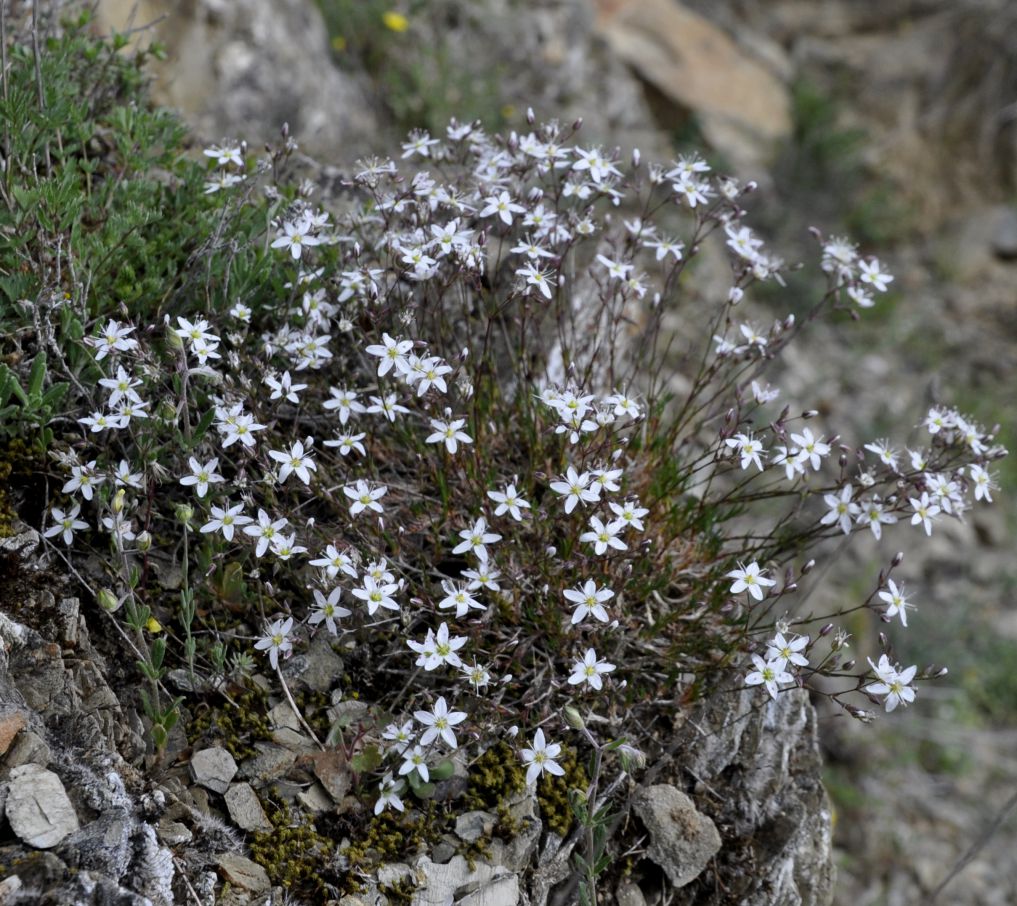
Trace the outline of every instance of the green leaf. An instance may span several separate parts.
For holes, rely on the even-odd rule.
[[[376,770],[382,764],[382,756],[377,746],[368,746],[364,750],[353,757],[350,763],[353,770],[359,773],[366,773]]]
[[[42,391],[46,373],[47,357],[45,351],[39,351],[34,360],[30,371],[28,383],[28,397],[37,397],[41,400]]]
[[[44,409],[51,411],[60,405],[70,386],[68,382],[60,382],[52,385],[42,396],[41,405]]]
[[[453,762],[449,759],[445,759],[433,767],[429,768],[429,776],[435,781],[441,781],[446,780],[453,776],[455,767]]]

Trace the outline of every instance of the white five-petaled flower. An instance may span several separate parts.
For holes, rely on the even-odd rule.
[[[379,358],[377,376],[383,376],[395,367],[401,372],[405,357],[413,347],[413,340],[398,340],[393,338],[387,333],[383,333],[382,339],[384,343],[370,345],[365,348],[366,353]]]
[[[815,438],[810,428],[805,427],[800,434],[791,434],[791,440],[800,448],[796,458],[803,464],[809,463],[814,470],[818,471],[821,467],[823,457],[829,455],[831,449],[829,445]]]
[[[304,246],[315,246],[320,244],[321,240],[312,234],[313,225],[306,217],[296,222],[287,222],[283,223],[281,232],[271,244],[272,248],[288,248],[294,260],[300,260],[303,253]]]
[[[300,383],[294,384],[289,371],[285,371],[278,379],[275,375],[267,375],[264,379],[264,383],[273,390],[270,396],[270,400],[285,399],[294,404],[299,403],[299,392],[307,388],[307,384]]]
[[[516,274],[525,278],[526,284],[536,287],[547,300],[552,300],[552,287],[557,285],[552,275],[552,271],[544,271],[534,264],[530,263],[521,268],[517,269]]]
[[[243,504],[238,504],[231,507],[227,501],[223,507],[212,505],[211,510],[212,518],[200,528],[200,532],[207,533],[220,530],[227,541],[232,541],[235,527],[251,524],[252,518],[243,514]]]
[[[923,491],[920,498],[908,498],[914,512],[911,521],[912,525],[922,525],[927,536],[931,536],[932,528],[932,523],[941,512],[941,507],[930,500],[928,493]]]
[[[477,215],[482,218],[493,216],[498,216],[505,225],[510,226],[513,221],[513,214],[524,213],[526,209],[512,200],[507,191],[503,191],[499,194],[488,196],[485,200],[485,205]]]
[[[335,637],[338,633],[336,619],[350,616],[352,612],[339,604],[341,593],[341,588],[337,587],[332,589],[327,598],[320,590],[314,589],[314,596],[317,606],[309,618],[309,623],[313,625],[324,622],[329,633]]]
[[[357,577],[358,573],[349,554],[338,550],[334,544],[329,544],[324,553],[319,559],[310,561],[310,565],[324,568],[328,578],[335,578],[340,570],[353,578]]]
[[[486,545],[495,543],[502,539],[501,535],[487,531],[486,517],[479,517],[471,528],[461,530],[458,534],[462,541],[453,549],[452,554],[458,554],[472,552],[482,561],[486,561],[489,557]]]
[[[594,580],[589,579],[581,586],[563,590],[563,596],[576,606],[570,621],[574,626],[590,615],[599,621],[605,623],[609,622],[609,616],[602,603],[615,596],[613,590],[607,587],[598,587]]]
[[[391,807],[401,812],[405,809],[404,805],[398,795],[401,784],[394,780],[391,773],[387,773],[383,778],[379,785],[379,797],[376,802],[374,808],[374,813],[376,816],[381,814],[386,808]]]
[[[630,527],[638,531],[646,530],[641,518],[648,514],[649,510],[639,505],[638,499],[627,499],[623,504],[609,502],[609,507],[616,516],[611,525],[617,531]]]
[[[304,443],[296,440],[289,451],[270,450],[269,455],[272,459],[280,463],[278,478],[281,483],[285,482],[289,475],[295,473],[305,485],[310,485],[310,471],[316,471],[317,467],[315,462],[311,459],[309,453],[305,452]]]
[[[753,654],[752,660],[756,670],[748,674],[745,679],[746,685],[764,685],[771,698],[776,699],[779,689],[779,683],[794,683],[794,678],[786,669],[786,662],[782,660],[776,660],[766,661],[758,655]]]
[[[611,522],[606,525],[598,516],[591,516],[589,520],[590,530],[580,535],[579,541],[593,544],[596,556],[603,555],[610,548],[621,550],[627,549],[627,545],[618,537],[621,527],[615,522]]]
[[[485,606],[470,594],[470,587],[450,580],[443,580],[441,584],[446,596],[438,604],[439,609],[455,608],[457,617],[465,617],[470,609],[485,610]]]
[[[614,671],[617,666],[604,660],[599,660],[594,649],[589,647],[583,657],[575,662],[573,666],[573,671],[568,680],[569,684],[574,685],[586,684],[595,690],[601,690],[603,686],[601,675]]]
[[[331,387],[329,391],[331,398],[322,403],[323,408],[328,411],[338,411],[340,423],[345,425],[349,419],[351,413],[356,414],[365,413],[365,407],[357,401],[358,393],[344,388]]]
[[[839,495],[829,494],[824,495],[824,501],[830,509],[820,520],[821,524],[826,525],[838,524],[844,534],[850,534],[853,519],[859,515],[860,509],[858,505],[852,501],[853,489],[850,484],[846,484],[841,490]]]
[[[244,533],[257,539],[256,556],[260,558],[274,542],[277,535],[288,525],[288,521],[285,517],[274,521],[265,510],[259,508],[257,523],[245,526]]]
[[[856,522],[862,525],[868,525],[874,536],[877,540],[881,538],[882,524],[893,524],[897,522],[897,517],[884,511],[883,505],[878,496],[874,496],[869,500],[862,502]]]
[[[761,569],[758,563],[754,561],[745,567],[740,567],[727,573],[727,577],[735,579],[730,589],[730,594],[738,594],[746,590],[756,601],[761,601],[764,596],[764,588],[777,584],[774,580],[761,575]]]
[[[996,489],[994,478],[983,466],[975,464],[970,466],[969,472],[973,487],[974,497],[976,501],[984,499],[988,502],[992,503],[991,491]]]
[[[886,616],[891,617],[899,615],[903,626],[907,628],[907,616],[906,612],[909,607],[913,609],[915,605],[909,603],[904,594],[903,584],[899,588],[893,580],[889,579],[887,583],[887,591],[879,591],[879,596],[887,605]]]
[[[194,486],[199,498],[204,498],[209,484],[224,482],[225,480],[222,475],[215,473],[218,465],[218,458],[213,458],[203,465],[195,457],[189,457],[189,465],[192,474],[180,479],[180,484],[187,486]]]
[[[420,739],[421,745],[426,746],[436,739],[441,738],[449,748],[454,749],[458,748],[458,744],[453,727],[463,722],[467,717],[467,713],[449,710],[444,696],[438,698],[430,712],[419,710],[414,712],[414,718],[426,728],[423,732]]]
[[[522,521],[522,509],[530,509],[530,503],[518,496],[514,482],[510,483],[501,491],[488,491],[486,495],[498,505],[495,511],[495,516],[500,516],[507,512],[517,521]]]
[[[141,403],[142,399],[133,388],[140,386],[142,382],[138,379],[134,379],[123,367],[118,365],[116,377],[112,378],[103,378],[98,381],[99,385],[110,390],[108,404],[111,408],[116,406],[122,399],[126,399],[135,404]]]
[[[858,262],[861,282],[871,285],[879,292],[886,292],[889,283],[893,281],[894,277],[884,271],[878,259],[873,259],[869,261],[862,260]]]
[[[363,579],[362,587],[354,588],[351,592],[353,596],[366,602],[369,615],[374,615],[379,608],[382,608],[399,611],[399,605],[392,596],[399,590],[399,585],[395,583],[380,582],[367,574]]]
[[[134,327],[122,326],[118,321],[110,320],[98,337],[91,337],[85,338],[85,342],[92,346],[97,348],[96,360],[100,361],[110,354],[120,351],[128,351],[138,347],[138,341],[128,336],[136,329]]]
[[[466,422],[465,418],[447,420],[433,419],[429,420],[433,431],[426,439],[426,443],[444,443],[448,453],[453,454],[457,453],[459,443],[469,444],[473,442],[472,438],[462,430]]]
[[[768,642],[765,659],[769,662],[779,663],[785,670],[790,663],[799,667],[807,666],[809,662],[807,656],[802,653],[808,644],[809,640],[808,636],[797,636],[789,640],[782,632],[777,632],[772,640]]]
[[[759,456],[766,453],[761,442],[750,434],[740,433],[724,440],[726,445],[736,451],[740,458],[740,469],[745,470],[753,463],[759,471],[763,471],[764,467]]]
[[[597,502],[600,498],[600,485],[596,483],[590,486],[591,475],[586,472],[579,474],[574,467],[569,466],[563,479],[551,482],[549,487],[556,493],[565,497],[565,512],[569,515],[580,501],[589,502]]]
[[[909,686],[917,671],[917,667],[912,665],[901,672],[889,662],[887,655],[882,654],[877,665],[869,659],[870,664],[879,681],[863,688],[869,694],[886,696],[884,704],[886,712],[892,712],[900,703],[906,705],[915,700],[915,690]]]
[[[104,476],[97,474],[95,470],[97,461],[93,460],[83,465],[74,465],[71,469],[71,478],[62,486],[62,492],[66,494],[79,490],[84,500],[92,500],[94,488],[105,480]]]
[[[44,537],[52,537],[56,535],[62,535],[65,545],[71,545],[74,531],[89,528],[88,523],[76,518],[80,513],[80,504],[74,503],[72,507],[66,511],[56,507],[51,508],[51,514],[54,524],[44,532]]]
[[[546,742],[544,733],[542,729],[536,729],[531,749],[523,749],[521,753],[521,759],[527,767],[526,781],[528,785],[534,783],[542,773],[546,772],[557,776],[564,776],[564,769],[554,760],[562,753],[560,744]]]
[[[288,637],[293,625],[293,618],[289,617],[284,620],[280,619],[269,624],[265,635],[255,643],[255,648],[267,652],[273,669],[277,669],[280,653],[285,659],[292,651],[292,642]]]
[[[383,506],[378,502],[387,492],[387,486],[379,486],[372,489],[365,480],[359,479],[354,486],[345,486],[343,490],[345,495],[351,500],[350,509],[350,516],[356,516],[365,510],[371,510],[379,513],[383,512]]]
[[[416,745],[402,753],[404,761],[399,770],[400,776],[406,775],[416,771],[420,777],[425,783],[429,781],[429,771],[426,762],[426,753],[420,745]]]
[[[601,254],[596,255],[597,261],[606,268],[610,277],[624,281],[630,272],[634,269],[634,265],[623,262],[615,262]]]

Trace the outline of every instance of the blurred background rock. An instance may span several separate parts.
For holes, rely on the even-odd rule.
[[[819,408],[823,427],[855,445],[883,436],[919,443],[913,426],[932,402],[954,405],[1002,428],[999,439],[1013,450],[1017,423],[1017,4],[1004,0],[428,0],[99,0],[99,28],[136,29],[133,41],[163,41],[169,53],[156,74],[156,100],[182,111],[202,143],[241,137],[253,145],[276,138],[285,121],[307,155],[339,169],[364,153],[388,153],[410,127],[441,133],[450,117],[524,131],[527,106],[541,118],[584,119],[584,142],[639,149],[652,160],[699,148],[716,168],[761,183],[752,221],[780,253],[808,264],[782,289],[750,302],[762,320],[805,309],[818,276],[807,226],[850,236],[889,263],[897,278],[892,291],[856,323],[821,324],[795,352],[778,381],[788,399]],[[864,538],[829,553],[835,582],[826,602],[860,601],[898,545],[907,555],[900,572],[919,607],[907,632],[893,629],[901,661],[949,664],[949,679],[923,690],[911,711],[863,728],[820,708],[827,783],[837,808],[838,904],[924,904],[1017,786],[1017,562],[1012,539],[1017,522],[1017,458],[1001,463],[999,506],[971,512],[964,524],[940,522],[930,544],[902,525],[878,551]],[[940,903],[1012,906],[1017,900],[1017,816],[1012,815],[943,892]],[[727,290],[723,270],[713,276],[708,262],[697,271],[697,293],[705,299]],[[850,626],[859,658],[869,654],[879,625],[862,618]]]

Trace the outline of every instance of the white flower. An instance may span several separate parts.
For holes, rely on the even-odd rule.
[[[259,508],[257,524],[247,525],[244,529],[244,533],[257,539],[256,556],[260,558],[274,541],[278,533],[288,525],[288,519],[282,518],[273,521],[267,512]]]
[[[809,638],[805,636],[798,636],[788,641],[782,632],[777,632],[774,638],[768,644],[766,654],[766,661],[778,663],[784,668],[789,664],[801,667],[807,666],[809,662],[807,657],[802,652],[809,642]]]
[[[287,560],[299,553],[306,553],[307,548],[296,544],[296,536],[294,532],[287,536],[280,533],[274,536],[271,541],[271,545],[272,553],[281,560]]]
[[[868,525],[877,540],[881,538],[881,528],[883,524],[893,524],[897,522],[897,517],[889,513],[884,512],[883,505],[878,496],[873,496],[870,500],[861,502],[860,512],[855,521],[861,525]]]
[[[328,578],[335,578],[340,570],[353,578],[357,578],[357,571],[350,556],[344,552],[340,552],[334,544],[329,544],[324,553],[319,559],[310,561],[310,565],[325,568]]]
[[[617,518],[613,520],[609,527],[613,527],[616,532],[629,527],[639,531],[646,530],[641,518],[648,514],[649,510],[640,506],[637,498],[627,499],[622,505],[611,501],[608,505]]]
[[[882,266],[877,258],[870,261],[861,260],[858,264],[860,272],[860,280],[864,283],[872,285],[878,292],[886,292],[889,283],[893,281],[894,277],[882,270]]]
[[[108,355],[120,351],[129,351],[138,347],[138,341],[128,336],[136,329],[132,327],[121,326],[118,321],[110,320],[105,328],[98,337],[89,337],[84,339],[86,343],[98,349],[95,360],[100,361]]]
[[[811,429],[805,427],[800,434],[791,434],[791,440],[800,447],[797,457],[802,464],[809,463],[814,470],[820,470],[822,457],[829,455],[831,447],[815,438]]]
[[[300,260],[303,253],[304,246],[315,246],[320,244],[321,240],[311,234],[312,225],[308,219],[302,219],[297,222],[285,222],[282,226],[282,231],[271,244],[271,248],[288,248],[294,260]]]
[[[462,530],[457,534],[464,540],[453,549],[452,554],[458,554],[472,552],[482,561],[486,561],[488,557],[487,544],[493,544],[500,540],[503,536],[487,531],[486,517],[479,517],[475,522],[472,528]]]
[[[544,271],[533,264],[528,264],[516,271],[517,275],[524,277],[527,285],[535,286],[547,300],[552,300],[552,287],[557,285],[553,278],[551,271]]]
[[[521,759],[527,767],[526,781],[528,785],[534,783],[543,772],[559,776],[564,776],[564,770],[554,759],[560,756],[561,750],[560,744],[552,743],[547,743],[542,729],[538,729],[534,736],[532,749],[523,749],[521,753]]]
[[[416,745],[403,753],[404,761],[398,772],[401,776],[409,774],[416,771],[420,777],[425,783],[429,781],[429,771],[426,762],[426,755],[423,749],[420,745]]]
[[[72,476],[62,487],[62,492],[66,494],[79,490],[84,500],[91,500],[93,496],[93,489],[105,480],[104,476],[97,474],[95,470],[96,461],[93,460],[84,465],[75,465],[71,467]]]
[[[906,609],[915,607],[908,602],[904,594],[903,586],[898,587],[894,581],[891,579],[887,582],[888,590],[879,592],[879,597],[888,604],[886,612],[886,616],[891,617],[899,615],[903,626],[907,628],[907,620]]]
[[[386,808],[391,807],[401,812],[404,811],[404,806],[398,794],[401,784],[394,780],[391,773],[387,773],[379,784],[379,797],[375,804],[374,813],[376,816],[381,814]]]
[[[227,500],[224,507],[211,506],[212,518],[200,528],[200,532],[205,533],[221,530],[224,537],[229,541],[233,540],[235,526],[243,526],[252,522],[252,518],[243,514],[243,503],[231,507]]]
[[[908,498],[914,512],[911,521],[912,525],[922,524],[927,536],[931,536],[932,523],[941,512],[941,507],[931,501],[927,492],[922,492],[921,498]]]
[[[586,616],[591,615],[600,622],[606,623],[610,620],[608,614],[602,603],[614,596],[614,591],[607,587],[598,587],[594,580],[589,579],[581,586],[563,591],[563,596],[576,606],[571,618],[572,625],[579,624]]]
[[[383,333],[382,339],[384,343],[369,345],[364,349],[367,354],[379,357],[378,376],[385,376],[393,367],[397,367],[402,372],[400,365],[404,362],[406,354],[413,348],[413,340],[396,340],[387,333]]]
[[[426,443],[444,443],[449,454],[456,454],[459,442],[469,444],[474,440],[467,434],[461,430],[467,420],[463,418],[447,421],[436,419],[430,419],[431,426],[435,431],[426,438]]]
[[[755,464],[759,471],[763,471],[763,465],[759,456],[766,453],[761,442],[749,434],[739,433],[725,440],[725,444],[736,451],[740,458],[740,468],[745,471],[750,464]]]
[[[364,432],[355,434],[351,433],[342,433],[337,435],[335,439],[324,440],[324,446],[332,448],[338,447],[340,455],[345,456],[349,454],[351,450],[355,450],[362,456],[366,456],[366,450],[364,446],[361,442],[366,435]]]
[[[359,479],[354,486],[344,486],[343,493],[352,501],[350,505],[350,516],[356,516],[365,510],[371,510],[379,513],[383,512],[383,506],[378,502],[387,492],[387,486],[379,486],[373,489],[363,479]]]
[[[492,195],[484,199],[485,205],[477,215],[483,218],[497,215],[505,225],[510,226],[513,221],[513,214],[524,213],[526,209],[512,200],[507,191],[502,191],[498,196]]]
[[[601,675],[614,671],[617,666],[604,660],[598,660],[596,653],[593,648],[587,649],[583,658],[576,661],[573,666],[573,672],[567,681],[572,685],[587,684],[595,690],[601,690],[603,686]]]
[[[342,388],[329,387],[330,399],[322,403],[323,408],[329,411],[337,410],[341,424],[346,425],[351,413],[365,413],[365,407],[357,401],[357,392]]]
[[[389,748],[397,754],[402,754],[410,745],[416,736],[414,729],[414,724],[411,719],[400,725],[393,723],[387,725],[382,735],[383,739],[391,741],[395,743]]]
[[[579,541],[593,544],[596,556],[603,555],[610,548],[621,550],[627,549],[627,545],[618,536],[618,532],[622,529],[613,522],[605,525],[599,517],[593,515],[589,520],[590,530],[580,535]]]
[[[746,590],[756,601],[761,601],[764,596],[764,588],[777,584],[774,580],[761,575],[761,569],[758,563],[754,561],[744,568],[740,567],[728,573],[727,577],[735,579],[730,589],[730,594],[737,594]]]
[[[369,615],[374,615],[379,607],[399,611],[399,605],[392,596],[399,590],[398,584],[379,582],[369,575],[364,577],[362,587],[352,589],[352,595],[357,598],[366,601]]]
[[[272,459],[280,463],[279,474],[279,480],[281,484],[294,472],[306,486],[310,484],[310,471],[316,471],[316,464],[305,451],[303,442],[296,441],[289,451],[270,450],[269,455]]]
[[[219,458],[213,458],[203,465],[195,457],[189,457],[189,465],[192,474],[180,479],[180,484],[187,486],[195,486],[198,497],[203,499],[210,483],[219,483],[225,481],[222,475],[216,473]]]
[[[748,674],[745,679],[746,685],[764,685],[771,698],[776,698],[779,690],[779,683],[794,683],[794,677],[786,671],[785,662],[781,660],[765,661],[758,655],[752,655],[752,660],[756,670]]]
[[[469,580],[468,591],[474,591],[483,588],[493,592],[500,591],[498,580],[502,574],[488,561],[479,561],[475,569],[464,569],[461,574],[463,578]]]
[[[122,366],[118,366],[116,378],[103,378],[98,381],[99,385],[111,390],[107,404],[112,408],[117,406],[121,399],[126,399],[136,404],[141,403],[141,398],[133,388],[142,385],[140,380],[132,378]]]
[[[299,392],[307,388],[308,384],[293,384],[289,371],[285,371],[278,379],[273,375],[267,375],[264,379],[264,383],[272,389],[270,400],[285,399],[294,404],[299,403]]]
[[[498,504],[494,516],[500,516],[507,512],[517,521],[522,521],[522,509],[530,509],[530,503],[518,496],[515,485],[511,483],[505,487],[503,491],[488,491],[487,496]]]
[[[551,490],[565,497],[565,512],[569,515],[580,501],[589,502],[598,502],[600,495],[600,487],[597,483],[590,487],[590,474],[585,472],[580,475],[573,466],[569,466],[563,479],[549,483]]]
[[[56,507],[51,508],[51,516],[55,524],[44,532],[44,537],[52,537],[58,534],[62,536],[66,545],[71,545],[74,531],[89,528],[87,523],[76,518],[80,513],[80,505],[76,503],[68,511],[64,511]]]
[[[438,604],[439,609],[456,608],[456,617],[466,616],[470,609],[485,610],[485,606],[474,598],[469,592],[470,588],[449,580],[443,580],[441,584],[446,595]]]
[[[284,620],[278,620],[268,625],[266,634],[255,643],[255,649],[267,651],[273,669],[277,669],[280,654],[287,658],[292,651],[292,642],[288,637],[293,625],[293,618],[289,617]]]
[[[853,519],[860,513],[860,507],[852,501],[853,491],[851,484],[846,484],[841,490],[839,496],[828,494],[824,495],[824,501],[830,509],[819,522],[824,525],[830,525],[837,523],[844,534],[850,534]]]
[[[970,477],[973,484],[973,490],[975,501],[984,499],[988,502],[992,503],[991,491],[997,489],[993,476],[981,465],[974,464],[970,466],[969,471]]]
[[[337,587],[332,589],[327,598],[320,590],[314,589],[314,597],[318,607],[312,613],[308,622],[313,625],[324,622],[329,633],[334,636],[338,634],[335,619],[351,616],[352,612],[338,603],[341,595],[341,589]]]
[[[426,727],[421,736],[420,743],[425,746],[440,737],[450,748],[456,749],[458,744],[455,734],[452,728],[465,720],[467,716],[465,712],[449,711],[444,696],[438,698],[431,712],[421,711],[414,711],[414,718]]]
[[[887,712],[893,711],[902,702],[905,706],[915,700],[915,690],[909,686],[917,671],[917,666],[910,666],[901,672],[889,662],[887,655],[883,654],[880,658],[878,665],[869,660],[870,664],[879,681],[864,687],[864,691],[874,695],[881,695],[886,696],[884,704]]]

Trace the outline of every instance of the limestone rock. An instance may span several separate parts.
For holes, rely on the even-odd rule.
[[[268,875],[263,866],[245,857],[234,854],[225,854],[218,857],[217,863],[224,878],[234,885],[255,894],[263,893],[269,890],[271,885]]]
[[[495,822],[495,816],[488,812],[482,811],[470,811],[458,816],[456,820],[455,831],[456,835],[466,842],[474,842],[486,834],[490,834],[493,830]]]
[[[197,783],[217,793],[225,793],[238,770],[236,762],[231,754],[224,748],[216,746],[195,752],[191,758],[190,767],[192,775]]]
[[[40,765],[28,764],[14,768],[11,772],[10,788],[6,804],[6,815],[13,831],[25,844],[42,849],[54,847],[79,828],[78,818],[59,777]]]
[[[225,795],[225,802],[231,818],[242,829],[248,831],[263,831],[270,830],[271,826],[258,797],[253,788],[247,783],[235,783],[230,786]]]
[[[634,810],[649,831],[650,841],[646,855],[664,870],[675,887],[682,887],[694,880],[704,869],[712,857],[719,851],[721,844],[720,836],[712,820],[697,810],[692,800],[684,793],[672,785],[660,784],[641,789],[633,801]]]
[[[773,71],[740,48],[728,34],[697,13],[672,0],[601,0],[598,27],[613,52],[674,105],[695,114],[707,140],[730,160],[735,168],[757,177],[779,140],[791,134],[791,107],[788,89]]]
[[[340,148],[344,159],[355,159],[350,146],[378,132],[376,117],[356,80],[333,65],[324,22],[316,5],[305,0],[194,0],[185,4],[172,0],[103,0],[98,4],[99,28],[123,30],[133,11],[136,24],[160,20],[156,27],[135,37],[144,44],[156,39],[167,47],[167,61],[156,69],[155,97],[157,102],[180,110],[202,138],[210,142],[226,138],[245,139],[255,148],[267,141],[278,141],[280,127],[288,121],[292,135],[311,155],[335,158]]]
[[[27,726],[27,720],[23,712],[15,711],[0,716],[0,757],[7,752],[18,733]]]

